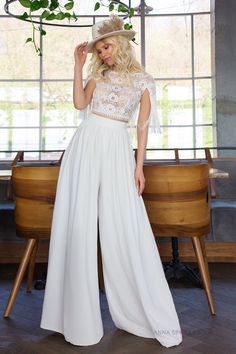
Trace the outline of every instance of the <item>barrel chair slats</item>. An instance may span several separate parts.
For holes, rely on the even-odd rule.
[[[27,240],[27,244],[20,264],[17,273],[8,301],[6,308],[4,312],[4,317],[8,317],[12,309],[22,280],[27,267],[28,265],[28,270],[27,291],[30,291],[32,287],[33,274],[38,244],[40,240],[50,238],[52,218],[58,177],[60,166],[54,166],[50,165],[46,166],[16,166],[13,167],[12,176],[12,180],[15,197],[15,213],[16,235]]]
[[[209,165],[205,164],[179,165],[144,165],[145,183],[145,188],[143,197],[153,232],[155,236],[168,237],[191,237],[194,249],[198,263],[210,310],[212,314],[216,314],[211,293],[211,286],[207,260],[206,258],[205,243],[203,238],[210,230],[210,209],[208,201],[208,187]]]

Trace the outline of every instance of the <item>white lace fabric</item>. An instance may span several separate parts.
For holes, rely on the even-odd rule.
[[[160,128],[157,113],[156,89],[155,82],[151,75],[145,72],[139,72],[131,75],[131,81],[125,80],[116,72],[112,71],[106,73],[107,79],[103,81],[103,80],[96,81],[96,86],[93,95],[93,97],[90,108],[91,112],[109,118],[123,121],[132,127],[138,126],[139,129],[144,129],[148,126],[153,132],[159,132]],[[142,126],[137,125],[137,114],[141,97],[146,89],[148,90],[150,97],[151,105],[150,116]]]

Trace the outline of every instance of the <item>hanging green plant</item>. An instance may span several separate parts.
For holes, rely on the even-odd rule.
[[[40,36],[46,36],[46,31],[42,28],[41,24],[45,24],[46,20],[48,25],[52,21],[62,21],[67,19],[69,24],[64,26],[70,26],[71,21],[77,21],[78,17],[73,10],[76,1],[80,0],[69,0],[65,3],[62,4],[62,0],[6,0],[5,10],[8,14],[13,16],[21,20],[30,22],[32,26],[32,35],[26,39],[25,43],[33,44],[36,52],[39,56],[42,56],[42,51],[36,40],[36,33],[39,32]],[[125,17],[128,22],[124,23],[124,29],[128,30],[133,28],[132,27],[131,19],[134,15],[134,9],[131,7],[120,1],[114,1],[108,0],[108,4],[101,0],[95,2],[94,11],[96,11],[102,7],[106,7],[111,12],[115,11],[119,13],[125,14]],[[9,10],[9,5],[14,2],[17,3],[23,8],[23,13],[17,16],[11,14]],[[35,14],[37,10],[37,16],[39,16],[39,20],[35,20]]]
[[[20,4],[25,10],[22,15],[17,16],[18,19],[23,20],[27,20],[31,22],[32,28],[32,36],[27,38],[25,43],[33,43],[36,52],[40,57],[42,54],[41,48],[37,45],[36,40],[36,32],[40,32],[40,36],[46,36],[46,31],[39,26],[34,22],[33,16],[35,11],[41,11],[39,18],[39,22],[45,21],[60,21],[65,19],[77,21],[77,17],[75,13],[70,11],[74,8],[74,0],[68,0],[68,2],[64,4],[60,4],[59,0],[17,0]]]

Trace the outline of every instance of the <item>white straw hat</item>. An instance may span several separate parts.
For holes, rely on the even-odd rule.
[[[109,19],[95,23],[92,27],[92,37],[93,39],[89,42],[87,46],[88,48],[88,52],[92,52],[93,51],[93,47],[96,42],[103,39],[104,38],[117,35],[121,35],[127,37],[131,41],[134,37],[136,32],[132,30],[127,30],[123,29],[123,20],[118,17],[113,15]]]

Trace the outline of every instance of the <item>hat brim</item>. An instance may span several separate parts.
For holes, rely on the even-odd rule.
[[[87,44],[88,52],[89,53],[91,53],[93,50],[94,44],[100,40],[101,40],[108,37],[120,35],[127,37],[130,40],[132,40],[134,37],[136,33],[135,31],[131,30],[117,30],[119,31],[110,32],[106,34],[102,35],[91,41]]]

